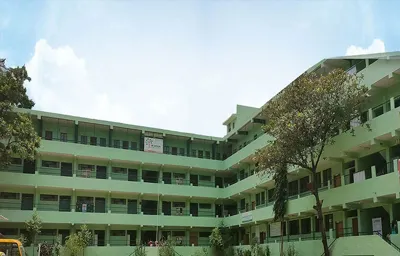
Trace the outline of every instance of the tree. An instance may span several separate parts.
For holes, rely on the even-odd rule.
[[[263,110],[264,118],[268,121],[262,129],[274,138],[266,148],[259,150],[256,157],[261,170],[269,172],[284,172],[283,166],[302,168],[310,173],[311,179],[310,190],[316,201],[315,207],[321,230],[323,247],[326,256],[330,255],[323,223],[322,202],[319,196],[316,176],[319,163],[323,157],[325,147],[334,143],[334,138],[338,133],[339,129],[354,134],[354,129],[349,127],[350,123],[360,119],[363,105],[367,98],[367,87],[361,84],[362,77],[349,74],[343,70],[337,69],[323,75],[318,75],[314,73],[306,73],[302,75],[273,99],[267,103]]]
[[[287,169],[286,165],[282,164],[281,166],[277,166],[277,171],[273,174],[273,178],[275,182],[275,189],[273,197],[275,202],[273,207],[274,217],[274,221],[279,221],[281,225],[281,237],[280,252],[281,256],[285,255],[284,254],[283,245],[283,223],[286,212],[286,205],[288,197],[288,193],[287,188],[288,188]]]
[[[34,102],[28,97],[24,83],[26,81],[31,81],[25,68],[26,67],[6,68],[4,59],[0,59],[0,168],[7,167],[11,162],[11,158],[14,154],[24,159],[33,160],[35,155],[36,149],[39,147],[40,139],[35,131],[34,126],[30,117],[28,114],[18,113],[14,111],[14,108],[25,108],[30,109],[34,106]]]
[[[31,219],[25,222],[26,228],[28,234],[28,238],[31,244],[36,244],[36,239],[38,234],[39,235],[41,231],[42,226],[42,222],[39,216],[35,210],[34,212]]]
[[[84,226],[81,226],[81,230],[76,233],[74,233],[67,237],[65,248],[70,254],[72,256],[76,256],[83,252],[85,248],[89,245],[92,239],[92,234],[88,229],[86,225],[82,225]]]

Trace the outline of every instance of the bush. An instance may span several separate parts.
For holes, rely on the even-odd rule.
[[[256,238],[252,240],[251,248],[251,252],[252,256],[270,256],[271,254],[268,244],[266,247],[261,246]]]
[[[80,231],[69,236],[68,236],[66,241],[65,248],[70,254],[72,256],[76,256],[80,254],[88,245],[90,245],[92,238],[92,234],[88,229],[86,225],[82,225]]]
[[[286,254],[286,256],[297,256],[299,255],[295,248],[293,244],[290,244],[287,249]]]
[[[159,256],[175,256],[175,252],[174,247],[172,240],[168,239],[165,241],[161,241],[159,245]]]
[[[148,255],[146,253],[146,249],[142,243],[138,243],[140,244],[136,246],[133,252],[133,256],[144,256]]]
[[[209,254],[207,249],[205,248],[201,249],[203,250],[198,250],[191,256],[208,256]]]

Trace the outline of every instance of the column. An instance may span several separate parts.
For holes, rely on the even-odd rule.
[[[391,110],[395,108],[395,102],[394,97],[391,97],[390,100],[390,106]]]
[[[186,230],[185,233],[185,238],[184,245],[187,246],[192,246],[190,243],[190,231]]]
[[[74,142],[77,143],[78,143],[79,139],[79,126],[78,121],[75,121],[74,132]]]
[[[358,231],[359,233],[363,231],[361,220],[361,210],[359,209],[357,209],[357,215],[358,227]]]
[[[108,191],[106,202],[107,212],[110,213],[111,213],[111,191]]]
[[[72,190],[71,203],[71,211],[74,212],[76,211],[76,203],[77,199],[76,197],[76,193],[75,189]]]
[[[111,126],[109,127],[109,131],[108,146],[111,147],[112,147],[112,139],[113,135],[112,137],[113,133],[113,126]]]
[[[38,210],[38,208],[40,200],[39,201],[40,197],[40,193],[39,190],[37,186],[35,186],[34,201],[34,205],[33,209],[36,210]]]
[[[37,154],[35,165],[35,174],[41,173],[40,172],[42,160],[41,155],[39,154]]]
[[[105,241],[106,239],[105,243],[106,242],[105,244],[108,246],[110,246],[110,225],[109,223],[106,227],[105,234]]]
[[[76,177],[77,176],[78,164],[78,160],[76,154],[73,159],[72,169],[73,177]]]
[[[372,178],[375,178],[376,176],[376,166],[374,165],[375,166],[371,166],[371,174]]]
[[[107,176],[110,181],[112,178],[111,176],[112,172],[112,162],[111,158],[108,162],[107,167]]]
[[[136,231],[136,245],[138,245],[142,243],[141,238],[141,229],[139,226],[138,229]]]
[[[139,166],[138,171],[138,180],[140,183],[143,179],[142,178],[142,173],[143,169],[142,171],[143,166],[142,168],[143,164],[143,161]]]
[[[372,120],[373,119],[373,115],[372,108],[371,108],[369,109],[368,110],[368,120]]]

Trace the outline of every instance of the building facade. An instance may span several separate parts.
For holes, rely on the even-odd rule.
[[[289,170],[289,195],[287,220],[282,223],[273,223],[273,203],[274,184],[271,177],[255,174],[254,153],[266,145],[272,137],[262,131],[263,120],[262,109],[238,105],[236,114],[231,115],[223,124],[228,128],[225,137],[213,137],[64,115],[33,110],[18,110],[32,115],[38,133],[42,140],[36,159],[32,162],[15,158],[10,168],[0,171],[0,214],[9,220],[0,221],[0,233],[10,237],[17,237],[25,232],[24,222],[30,218],[35,209],[43,222],[43,227],[37,241],[53,242],[56,236],[64,242],[67,236],[79,229],[82,224],[87,224],[94,235],[93,247],[131,246],[168,237],[172,238],[178,246],[208,246],[211,229],[222,224],[232,229],[234,245],[247,245],[254,239],[261,243],[274,243],[281,238],[281,224],[285,241],[320,240],[320,228],[313,209],[314,199],[307,188],[310,178],[306,171],[299,169]],[[370,89],[371,99],[361,118],[349,125],[355,127],[355,137],[343,130],[335,138],[336,143],[326,149],[319,171],[317,180],[325,217],[324,224],[330,239],[341,237],[373,234],[378,232],[383,235],[390,234],[392,221],[400,220],[400,189],[398,176],[400,151],[400,52],[325,59],[307,71],[326,72],[335,68],[341,68],[364,76],[364,82]],[[357,126],[366,121],[370,123],[371,131]]]

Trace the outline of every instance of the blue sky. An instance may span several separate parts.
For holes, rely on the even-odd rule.
[[[14,1],[0,1],[0,57],[6,57],[8,65],[26,65],[33,81],[27,84],[29,94],[36,102],[36,109],[62,113],[217,136],[224,136],[225,130],[221,123],[235,110],[237,104],[259,107],[302,72],[323,58],[351,54],[399,50],[400,34],[400,21],[396,18],[400,3],[396,1],[345,0],[327,1],[281,1],[265,0],[229,1],[225,0],[181,1],[88,0]]]

